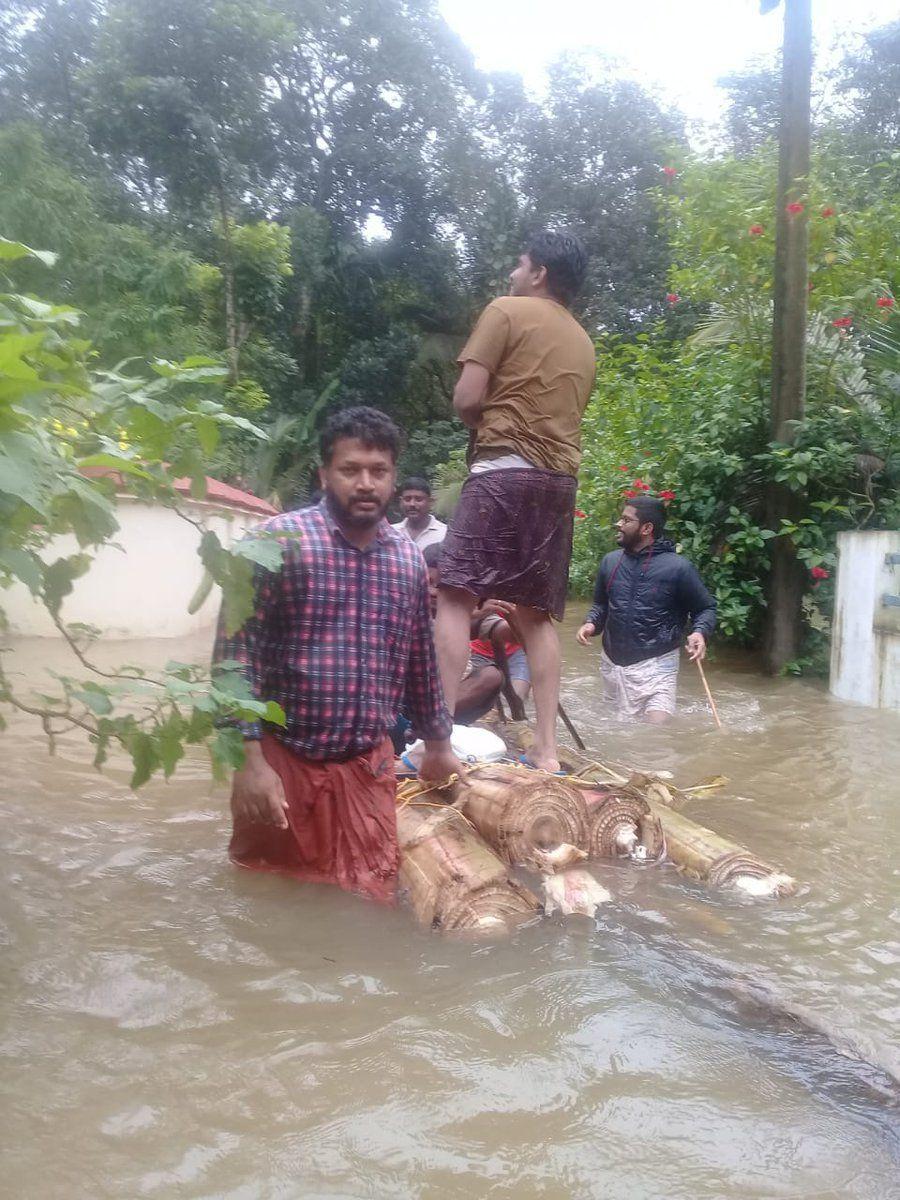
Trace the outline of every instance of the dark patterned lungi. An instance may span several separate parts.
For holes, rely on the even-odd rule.
[[[440,552],[440,585],[464,589],[478,597],[501,599],[545,611],[560,621],[564,613],[572,545],[576,480],[572,476],[540,469],[505,468],[469,475]]]

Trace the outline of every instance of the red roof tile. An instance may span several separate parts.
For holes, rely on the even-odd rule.
[[[218,502],[225,505],[266,516],[276,515],[278,510],[266,501],[250,493],[231,486],[210,477],[206,477],[206,502]],[[85,467],[81,472],[88,478],[109,478],[113,480],[118,491],[127,493],[129,489],[122,473],[106,467]],[[191,496],[191,480],[186,477],[173,480],[173,487],[182,495]]]

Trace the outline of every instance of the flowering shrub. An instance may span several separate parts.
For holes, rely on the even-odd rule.
[[[900,329],[893,300],[900,252],[900,205],[897,188],[834,155],[817,163],[805,199],[787,207],[808,215],[811,282],[807,369],[807,411],[790,445],[771,443],[769,415],[771,316],[774,234],[764,222],[774,210],[776,163],[769,150],[750,158],[686,164],[659,194],[674,257],[668,302],[679,307],[653,330],[628,342],[612,339],[598,343],[598,387],[584,419],[584,455],[578,502],[589,518],[576,526],[572,589],[587,594],[602,554],[615,547],[612,526],[624,502],[648,493],[668,501],[668,531],[718,596],[720,635],[752,645],[762,629],[771,540],[779,533],[789,537],[810,575],[804,610],[812,644],[826,645],[836,533],[845,528],[875,528],[900,522]],[[766,523],[766,489],[776,481],[797,496],[799,516],[773,530]],[[695,323],[692,336],[683,338],[682,312]]]

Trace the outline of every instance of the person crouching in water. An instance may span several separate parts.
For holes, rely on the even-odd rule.
[[[607,694],[621,714],[659,725],[675,713],[680,644],[687,621],[692,623],[686,646],[691,661],[703,660],[716,619],[716,602],[703,583],[694,565],[676,552],[673,543],[663,536],[666,514],[662,501],[643,495],[625,505],[616,526],[616,538],[620,548],[604,556],[598,572],[592,606],[576,637],[585,646],[594,635],[601,634],[601,674]]]

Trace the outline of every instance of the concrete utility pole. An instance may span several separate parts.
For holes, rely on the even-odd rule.
[[[810,106],[812,55],[811,0],[784,0],[784,27],[776,226],[771,409],[771,438],[784,444],[794,440],[796,422],[804,416],[808,269],[807,253],[808,243],[807,191],[810,160]],[[764,645],[766,668],[775,674],[798,655],[801,609],[805,580],[790,537],[779,537],[772,540],[772,567]],[[782,485],[772,484],[768,495],[768,517],[771,528],[778,530],[782,518],[793,519],[799,514],[798,498]],[[762,0],[763,12],[776,6],[778,0]]]

